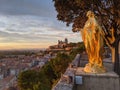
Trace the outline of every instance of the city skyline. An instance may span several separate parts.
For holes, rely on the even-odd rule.
[[[0,50],[5,49],[17,49],[36,48],[46,48],[50,45],[52,45],[57,43],[57,40],[62,40],[67,37],[70,42],[77,42],[81,41],[80,33],[73,33],[71,29],[71,27],[66,27],[66,24],[57,20],[56,16],[57,16],[52,0],[10,0],[12,1],[6,0],[0,0]]]

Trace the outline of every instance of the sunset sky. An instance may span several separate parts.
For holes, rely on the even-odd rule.
[[[52,0],[0,0],[0,49],[15,49],[34,48],[46,48],[50,45],[57,44],[57,41],[60,40],[64,40],[64,38],[69,38],[67,39],[71,42],[77,42],[81,41],[81,38],[79,33],[73,33],[71,29],[71,27],[66,27],[65,23],[61,22],[62,21],[57,21],[55,8],[54,7]]]

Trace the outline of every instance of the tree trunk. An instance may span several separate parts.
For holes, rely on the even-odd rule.
[[[112,58],[112,62],[115,63],[115,47],[112,47],[111,50]]]
[[[114,66],[114,70],[120,77],[120,66],[119,53],[119,43],[120,39],[117,39],[115,43],[115,59]]]

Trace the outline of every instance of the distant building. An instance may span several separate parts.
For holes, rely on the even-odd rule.
[[[68,39],[66,37],[64,41],[60,40],[58,40],[58,44],[56,45],[49,46],[49,49],[62,49],[66,47],[68,43]]]
[[[66,37],[64,41],[60,40],[58,40],[58,47],[60,48],[64,48],[68,43],[68,39]]]
[[[65,38],[65,43],[68,44],[68,40],[69,39]]]

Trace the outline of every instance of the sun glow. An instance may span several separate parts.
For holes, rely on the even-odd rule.
[[[2,50],[6,50],[19,49],[31,49],[29,48],[33,49],[46,48],[50,45],[52,44],[50,43],[0,43],[0,49]]]

